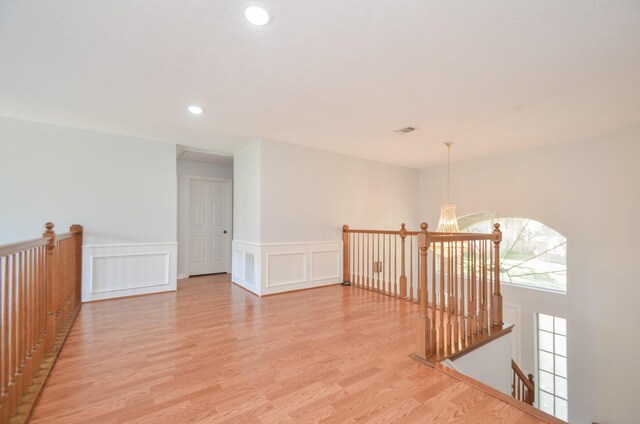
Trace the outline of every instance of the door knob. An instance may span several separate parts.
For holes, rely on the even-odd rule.
[[[224,230],[223,233],[226,234],[227,234],[227,230]]]

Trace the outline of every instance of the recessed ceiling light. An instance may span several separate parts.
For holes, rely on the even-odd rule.
[[[189,106],[188,109],[192,114],[199,115],[203,113],[203,109],[201,107],[197,106]]]
[[[251,23],[255,25],[264,25],[268,23],[270,18],[266,10],[258,6],[250,6],[245,9],[245,16],[247,20]]]

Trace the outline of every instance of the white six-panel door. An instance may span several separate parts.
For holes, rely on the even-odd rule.
[[[225,272],[229,272],[230,232],[230,182],[191,178],[189,184],[189,275],[198,275]]]

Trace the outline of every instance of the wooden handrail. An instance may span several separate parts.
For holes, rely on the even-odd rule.
[[[533,406],[535,399],[535,382],[532,374],[525,375],[513,359],[511,360],[512,369],[512,396],[516,399]]]
[[[422,223],[419,231],[408,231],[403,223],[398,230],[371,230],[353,229],[343,225],[343,284],[374,291],[390,296],[418,302],[420,306],[420,317],[418,321],[418,343],[417,356],[436,362],[451,356],[505,330],[502,318],[502,299],[500,283],[499,252],[502,235],[499,224],[494,224],[494,232],[486,234],[429,232],[427,223]]]
[[[47,222],[43,238],[0,246],[0,423],[22,423],[26,422],[48,375],[80,306],[81,273],[83,230],[79,225],[72,226],[69,233],[58,235],[53,231],[54,225]]]
[[[0,257],[8,256],[16,253],[34,248],[48,244],[48,240],[43,238],[34,239],[15,243],[0,245]]]
[[[458,241],[481,240],[496,240],[498,236],[494,233],[457,233],[435,232],[429,232],[430,238],[434,241],[440,240],[447,241]],[[395,231],[393,230],[376,230],[354,229],[350,229],[347,225],[345,230],[343,227],[343,233],[358,234],[371,234],[394,235],[400,236],[402,231],[402,230]],[[411,231],[405,230],[404,233],[407,236],[416,236],[420,234],[420,231]]]

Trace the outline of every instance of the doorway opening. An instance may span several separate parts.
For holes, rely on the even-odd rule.
[[[231,247],[233,230],[232,217],[233,187],[233,157],[184,146],[177,146],[178,210],[178,280],[196,276],[231,272]]]

